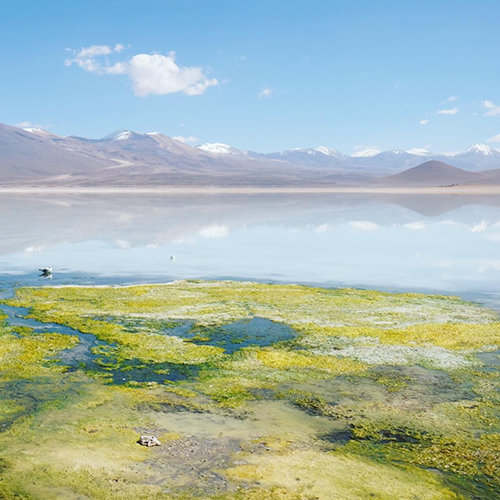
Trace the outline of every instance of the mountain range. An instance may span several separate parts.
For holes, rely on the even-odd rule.
[[[304,149],[298,148],[276,153],[260,153],[240,150],[222,143],[209,143],[194,147],[157,132],[145,133],[122,129],[99,139],[70,136],[62,137],[38,128],[22,129],[0,123],[0,185],[57,186],[320,186],[375,184],[393,185],[409,181],[396,176],[406,170],[429,163],[440,172],[422,169],[412,173],[412,178],[429,177],[430,186],[439,181],[445,185],[469,183],[500,183],[500,175],[494,171],[500,168],[500,152],[485,145],[475,145],[454,156],[435,154],[423,149],[382,151],[368,150],[349,155],[324,147]],[[460,175],[454,170],[443,170],[442,163],[466,173]]]
[[[200,149],[222,155],[240,156],[245,155],[255,158],[264,158],[283,161],[298,165],[322,167],[350,168],[354,170],[378,173],[396,172],[419,165],[424,161],[436,160],[446,162],[454,166],[468,170],[477,171],[500,168],[500,152],[485,144],[475,144],[460,153],[453,155],[448,155],[433,153],[423,148],[414,148],[406,151],[396,149],[388,151],[381,151],[370,149],[357,152],[351,155],[346,155],[336,150],[321,146],[316,148],[295,148],[281,152],[269,153],[258,153],[251,151],[241,151],[233,147],[223,144],[218,143],[196,146]]]

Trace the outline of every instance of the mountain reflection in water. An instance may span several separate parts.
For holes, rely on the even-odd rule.
[[[138,281],[196,278],[233,278],[408,290],[434,291],[467,294],[500,292],[500,199],[496,196],[440,195],[274,194],[244,195],[93,195],[58,196],[38,195],[0,195],[0,279],[33,272],[41,266],[54,265],[54,285],[61,276],[68,278],[82,273]]]

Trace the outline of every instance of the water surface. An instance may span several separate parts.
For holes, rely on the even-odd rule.
[[[434,195],[271,194],[267,195],[124,195],[1,195],[0,200],[0,285],[6,286],[18,283],[44,283],[35,273],[39,267],[52,265],[55,271],[52,283],[115,283],[195,278],[227,278],[306,283],[328,286],[355,286],[394,290],[405,290],[459,294],[496,304],[500,288],[500,200],[494,196]]]

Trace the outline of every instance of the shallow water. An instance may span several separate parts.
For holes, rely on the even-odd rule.
[[[381,196],[317,194],[313,195],[140,195],[74,195],[65,197],[2,195],[0,199],[0,286],[12,285],[16,282],[42,284],[156,281],[191,278],[229,278],[318,284],[325,286],[357,286],[393,290],[416,290],[452,293],[494,304],[500,303],[500,200],[494,196],[432,195]],[[36,269],[53,265],[56,273],[51,281],[37,278]]]
[[[188,328],[178,327],[166,332],[168,334],[189,340],[198,345],[209,345],[221,347],[226,354],[231,354],[240,349],[251,346],[266,347],[278,342],[290,340],[294,338],[295,334],[289,326],[271,321],[265,318],[253,317],[254,318],[242,320],[215,328],[199,327],[190,329]]]
[[[233,438],[257,439],[267,436],[285,436],[296,441],[301,442],[309,440],[316,435],[320,435],[337,430],[344,429],[346,424],[323,417],[310,415],[281,401],[260,401],[250,403],[244,418],[225,414],[175,412],[155,413],[150,415],[158,425],[172,431],[193,436],[214,438],[223,436]]]
[[[301,347],[292,327],[260,316],[239,320],[250,307],[238,292],[224,297],[223,306],[238,300],[242,313],[215,327],[193,315],[163,316],[154,311],[121,316],[115,311],[89,314],[91,318],[117,324],[128,334],[145,335],[144,348],[148,349],[148,335],[179,337],[199,346],[220,348],[221,365],[201,361],[196,364],[146,361],[140,349],[122,359],[111,344],[56,323],[41,323],[26,317],[28,310],[0,305],[12,326],[32,328],[39,338],[48,331],[78,337],[79,345],[40,361],[40,366],[55,365],[59,371],[1,382],[0,392],[9,409],[0,424],[9,459],[17,456],[18,440],[8,441],[15,424],[26,432],[31,468],[50,471],[26,482],[35,498],[83,498],[89,476],[75,476],[75,489],[64,490],[51,476],[51,465],[63,464],[65,471],[94,470],[96,463],[113,472],[113,485],[123,476],[144,488],[154,485],[166,492],[193,488],[199,496],[234,489],[240,478],[259,488],[283,484],[293,492],[299,482],[323,499],[331,499],[331,492],[358,471],[345,491],[356,492],[356,498],[394,498],[377,494],[399,477],[398,493],[410,488],[413,498],[452,498],[447,496],[418,496],[416,469],[405,479],[396,463],[417,457],[403,455],[409,445],[424,446],[436,426],[436,446],[440,446],[439,432],[452,439],[464,428],[469,432],[459,446],[497,425],[497,417],[481,399],[497,398],[496,377],[500,360],[497,352],[477,354],[483,366],[476,372],[452,372],[416,363],[397,366],[369,364],[366,370],[333,376],[279,365],[281,358],[267,358],[268,366],[240,356],[244,347],[266,354],[287,354],[329,347],[312,340]],[[110,285],[192,278],[227,278],[273,282],[285,282],[455,294],[500,308],[500,199],[484,197],[448,196],[379,197],[319,195],[224,196],[77,196],[58,198],[0,196],[0,299],[12,296],[14,288],[25,285],[106,284]],[[479,496],[473,479],[461,481],[452,484],[454,491],[473,492],[465,498],[493,498],[488,482],[477,484],[487,492]],[[145,451],[135,443],[139,434],[166,436],[162,448]],[[425,456],[422,460],[426,486],[437,491],[445,485],[433,486],[435,463]],[[380,463],[380,449],[387,445],[387,450],[398,449],[395,465]],[[38,276],[37,268],[54,265],[52,280]],[[357,488],[368,478],[381,480],[360,493]],[[107,492],[110,478],[101,472],[96,479]],[[386,345],[384,352],[396,359],[402,352]],[[485,457],[494,465],[495,444]],[[345,339],[340,339],[331,349],[344,348]],[[267,472],[251,471],[255,462]],[[248,392],[241,407],[236,399]],[[363,343],[352,343],[359,353]],[[270,289],[261,300],[271,299]],[[366,456],[376,458],[367,466]],[[403,492],[397,498],[411,498]]]

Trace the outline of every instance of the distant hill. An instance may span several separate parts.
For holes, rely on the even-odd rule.
[[[114,164],[111,159],[100,157],[100,155],[93,156],[83,152],[77,152],[69,148],[53,143],[51,139],[58,136],[36,129],[28,131],[6,125],[0,124],[0,183],[41,179],[49,177],[67,176],[79,172],[84,172],[86,176],[91,176],[93,172]]]
[[[395,187],[432,187],[447,186],[470,183],[475,183],[483,179],[480,173],[469,172],[440,161],[431,160],[409,169],[403,172],[376,180],[372,183],[382,186]]]
[[[372,185],[411,186],[444,186],[467,183],[500,185],[500,153],[486,145],[475,145],[455,156],[437,155],[421,148],[388,151],[366,150],[350,156],[326,147],[298,148],[276,153],[259,153],[243,151],[223,143],[209,143],[194,147],[157,132],[146,133],[127,130],[119,130],[100,139],[91,139],[74,136],[63,137],[38,128],[23,129],[0,124],[0,185],[64,186],[258,186],[309,186],[324,187],[342,185],[358,185],[372,181]],[[460,169],[465,162],[467,171]]]
[[[297,148],[281,152],[262,154],[264,153],[247,152],[248,155],[255,157],[277,159],[298,165],[313,167],[348,169],[352,171],[371,173],[375,175],[387,175],[400,172],[419,165],[423,162],[434,160],[444,162],[456,167],[475,172],[500,168],[500,152],[485,144],[475,144],[460,153],[452,155],[437,154],[421,148],[414,148],[407,150],[394,149],[389,151],[381,151],[370,149],[356,152],[349,156],[330,148],[322,147],[303,149]]]
[[[25,130],[0,124],[0,185],[59,186],[208,186],[331,186],[340,183],[354,183],[367,180],[368,176],[354,172],[331,169],[324,171],[268,158],[256,158],[243,154],[219,154],[199,148],[195,148],[160,133],[144,133],[125,130],[120,130],[101,139],[95,140],[72,136],[63,137],[38,129]]]
[[[500,185],[500,168],[492,170],[486,170],[478,173],[481,178],[474,182],[474,184],[479,185]]]

